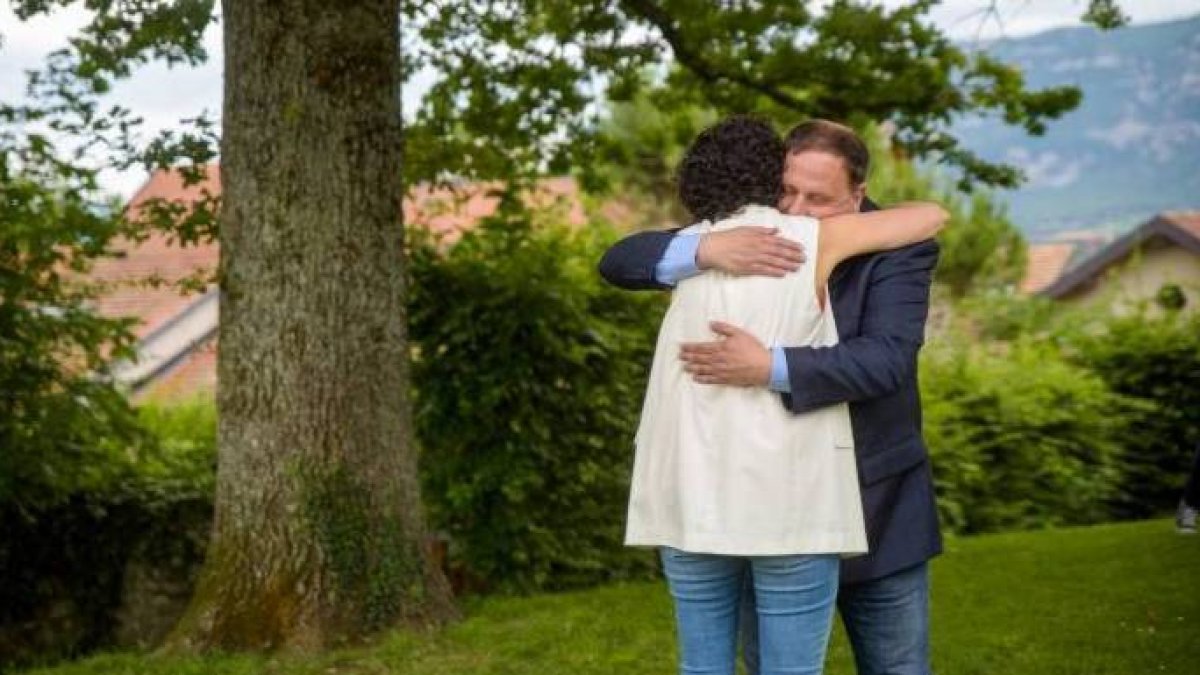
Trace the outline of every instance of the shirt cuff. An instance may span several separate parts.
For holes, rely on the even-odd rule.
[[[776,346],[771,348],[772,357],[771,370],[768,388],[773,391],[780,393],[790,393],[791,389],[789,376],[785,353],[783,347]]]
[[[701,235],[675,235],[664,253],[662,259],[656,264],[654,273],[656,281],[661,284],[673,286],[682,280],[695,275],[700,272],[695,259],[699,244]]]

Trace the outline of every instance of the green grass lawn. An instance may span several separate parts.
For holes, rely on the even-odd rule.
[[[933,643],[935,670],[944,675],[998,674],[1121,675],[1200,672],[1200,538],[1175,535],[1171,522],[1159,520],[1086,528],[986,536],[948,541],[947,551],[933,566]],[[36,672],[46,675],[143,674],[164,675],[270,673],[282,675],[384,674],[511,674],[674,673],[671,603],[662,583],[620,584],[588,591],[521,598],[489,598],[467,603],[465,620],[437,634],[423,636],[401,633],[389,635],[370,647],[338,651],[318,657],[214,657],[186,660],[157,658],[136,654],[111,654]],[[833,642],[827,674],[853,673],[849,649],[839,630]]]

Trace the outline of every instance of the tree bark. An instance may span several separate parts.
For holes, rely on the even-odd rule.
[[[207,557],[190,607],[166,645],[172,651],[287,649],[314,650],[336,645],[396,624],[438,622],[454,615],[448,586],[426,549],[409,408],[402,211],[399,5],[397,0],[239,0],[223,2],[225,81],[221,159],[221,298],[218,371],[219,453],[215,520]]]

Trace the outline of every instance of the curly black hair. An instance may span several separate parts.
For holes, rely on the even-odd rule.
[[[714,221],[729,217],[745,206],[753,204],[775,207],[780,199],[786,147],[780,136],[769,123],[762,119],[746,115],[733,115],[706,129],[693,141],[678,166],[676,174],[679,196],[683,205],[694,219]]]

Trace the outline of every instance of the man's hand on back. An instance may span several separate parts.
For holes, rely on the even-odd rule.
[[[746,386],[767,386],[771,372],[771,352],[752,335],[730,324],[715,321],[710,324],[711,329],[723,338],[716,341],[701,343],[687,343],[682,346],[680,356],[684,363],[684,368],[698,383],[707,384]]]
[[[704,235],[700,241],[696,256],[697,266],[701,269],[717,269],[736,276],[754,275],[776,277],[781,277],[798,269],[805,260],[805,251],[799,243],[779,235],[778,228],[743,226]]]

